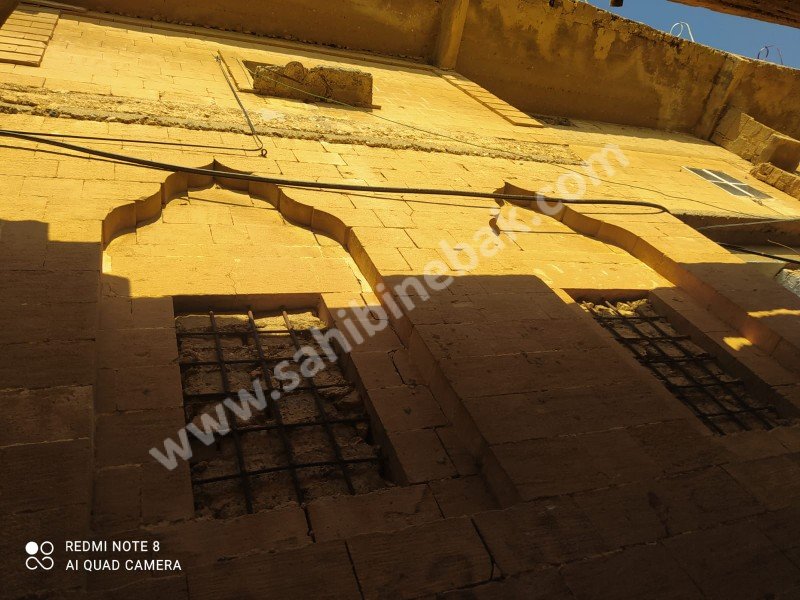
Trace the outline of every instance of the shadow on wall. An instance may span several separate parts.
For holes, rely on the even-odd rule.
[[[159,15],[159,20],[175,23],[193,23],[232,31],[251,33],[346,48],[376,52],[398,56],[427,57],[434,51],[438,26],[441,13],[440,3],[426,0],[383,0],[379,2],[360,0],[340,0],[335,6],[318,0],[293,0],[289,4],[276,0],[267,0],[254,4],[246,0],[230,0],[221,11],[219,3],[209,0],[197,0],[191,3],[159,0],[76,0],[74,4],[95,10],[149,18]]]
[[[148,450],[184,425],[171,298],[131,298],[125,294],[126,282],[108,275],[102,288],[116,291],[100,301],[100,244],[49,241],[46,223],[1,221],[0,254],[3,258],[4,350],[0,379],[7,426],[1,430],[0,451],[4,472],[0,509],[7,524],[2,543],[5,592],[13,596],[36,591],[82,587],[84,575],[58,569],[46,578],[24,568],[24,544],[32,539],[53,541],[57,566],[64,565],[63,540],[89,538],[89,521],[104,532],[134,531],[157,522],[163,527],[148,534],[171,537],[170,557],[184,559],[189,589],[201,589],[217,571],[208,568],[222,557],[260,551],[244,559],[271,564],[269,550],[287,542],[260,539],[236,548],[202,543],[203,536],[176,535],[181,522],[194,522],[194,506],[185,468],[169,472],[149,458]],[[568,298],[531,275],[462,275],[445,286],[433,287],[419,274],[384,276],[362,263],[362,271],[394,291],[392,302],[404,310],[391,324],[406,353],[394,352],[386,336],[368,336],[364,317],[355,313],[365,343],[355,344],[348,360],[371,399],[382,390],[409,384],[428,386],[461,445],[444,447],[441,463],[414,444],[396,445],[397,461],[420,483],[471,468],[463,456],[476,458],[491,490],[501,503],[659,477],[668,466],[642,459],[646,450],[629,439],[624,428],[639,426],[657,430],[665,422],[697,437],[698,422]],[[442,421],[427,425],[373,403],[371,407],[391,437],[413,439],[413,431],[442,429]],[[106,589],[148,578],[140,571],[120,580],[118,574],[96,573],[89,578],[93,589]],[[265,585],[260,579],[228,577],[230,594],[244,596]],[[308,585],[317,590],[328,584],[323,570],[309,564]],[[765,298],[758,305],[768,319],[778,319],[784,307]],[[582,437],[565,450],[563,433],[588,433],[600,429],[611,433]],[[741,265],[704,265],[725,271],[732,280],[740,278]],[[304,519],[289,545],[308,545]],[[337,309],[353,310],[341,301],[328,307],[336,319],[345,319]],[[637,290],[599,290],[596,294],[617,297]],[[275,291],[276,281],[264,281],[264,292]],[[281,575],[254,568],[265,577]]]
[[[27,570],[25,546],[29,541],[51,541],[58,547],[64,539],[87,539],[91,498],[93,403],[101,247],[99,243],[54,241],[49,238],[48,224],[42,222],[0,220],[0,297],[2,301],[0,384],[4,425],[0,430],[0,464],[2,468],[0,511],[4,534],[0,543],[4,596],[17,597],[46,586],[63,589],[80,583],[73,574],[65,572],[63,558],[45,578],[40,570]]]

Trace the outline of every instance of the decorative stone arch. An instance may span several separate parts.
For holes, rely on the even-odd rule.
[[[663,312],[680,321],[684,329],[693,333],[692,338],[742,374],[749,384],[773,397],[785,414],[795,417],[800,413],[800,395],[797,390],[800,374],[800,300],[776,282],[772,286],[756,267],[743,261],[675,217],[661,213],[652,214],[629,213],[590,214],[576,205],[561,205],[554,217],[579,234],[619,247],[676,286],[676,290],[655,290],[651,295]],[[722,340],[720,325],[730,327],[728,336],[741,336],[735,347]],[[505,193],[536,195],[531,191],[506,182]],[[517,203],[532,210],[537,210],[535,201]],[[714,331],[720,339],[713,340]]]
[[[135,524],[121,518],[127,507],[110,504],[104,490],[123,481],[122,488],[139,483],[142,505],[139,509],[144,523],[150,520],[150,509],[145,507],[146,502],[158,503],[157,494],[147,501],[149,491],[158,487],[175,492],[173,507],[165,504],[152,515],[157,521],[191,517],[191,488],[184,463],[171,474],[152,461],[147,450],[167,437],[174,437],[183,424],[180,379],[177,375],[175,332],[171,322],[176,310],[273,310],[280,308],[314,307],[325,318],[333,306],[324,289],[312,290],[306,280],[300,292],[265,278],[263,289],[251,289],[248,293],[227,295],[209,287],[211,293],[189,294],[144,294],[124,291],[129,279],[104,272],[99,340],[96,438],[95,448],[97,501],[95,515],[95,525],[113,528]],[[115,247],[113,242],[125,235],[153,226],[170,202],[195,190],[209,189],[216,184],[225,190],[243,192],[268,204],[265,208],[274,214],[278,205],[302,218],[306,213],[301,205],[282,195],[277,186],[239,180],[174,173],[168,175],[155,194],[113,209],[103,222],[103,252]],[[306,229],[325,234],[345,231],[341,222],[328,215],[318,214],[320,227]],[[363,287],[354,275],[351,294],[358,299]],[[233,257],[236,242],[222,242],[220,249],[228,247],[228,257]],[[218,170],[230,170],[214,160],[207,168]],[[297,222],[277,226],[293,229]],[[277,235],[274,246],[282,245]]]
[[[180,400],[180,380],[175,378],[174,353],[157,357],[163,367],[159,376],[149,374],[145,368],[136,369],[143,353],[137,354],[137,343],[150,343],[159,330],[167,331],[161,341],[165,349],[176,345],[164,316],[172,316],[173,298],[147,298],[138,303],[134,297],[130,310],[123,301],[121,307],[105,306],[106,319],[132,319],[133,328],[108,337],[101,329],[99,376],[96,410],[95,526],[110,531],[151,527],[158,537],[193,526],[194,512],[188,470],[184,463],[174,471],[167,471],[145,452],[184,425],[181,407],[175,402],[168,406],[148,405],[142,387],[163,385],[163,390]],[[408,386],[393,359],[393,353],[407,351],[389,326],[359,350],[359,356],[346,361],[347,370],[365,391],[372,386],[391,386],[391,410],[407,396],[417,409],[433,420],[428,429],[395,438],[391,422],[383,423],[383,408],[369,405],[376,436],[387,452],[392,479],[410,486],[389,489],[391,511],[409,511],[409,524],[438,513],[430,490],[411,473],[420,452],[444,452],[432,427],[447,424],[431,394],[423,394],[418,382]],[[120,236],[146,226],[159,217],[170,202],[188,192],[216,184],[225,189],[245,192],[277,209],[292,225],[326,235],[342,245],[372,285],[379,273],[351,228],[341,217],[293,198],[292,191],[270,184],[220,177],[207,177],[175,172],[168,175],[157,191],[144,199],[115,208],[103,221],[103,246],[106,250]],[[308,529],[301,510],[274,510],[260,519],[273,524],[285,522],[296,531]],[[133,370],[120,384],[112,377],[122,371],[106,362],[120,351],[134,361]],[[145,403],[141,407],[108,405],[108,399],[132,394]],[[269,297],[245,296],[239,299],[274,308]],[[188,307],[197,306],[197,296],[174,300]],[[207,166],[215,170],[235,172],[215,160]],[[309,294],[294,298],[299,304],[321,296]],[[442,477],[456,475],[451,466],[442,470]],[[217,303],[234,302],[231,298],[217,297],[210,299]],[[368,501],[380,506],[384,492]],[[344,307],[344,293],[331,300]],[[147,464],[133,464],[143,452]],[[321,307],[331,309],[333,305],[322,298]],[[182,542],[175,533],[171,541],[179,546]],[[395,449],[395,439],[402,439],[399,450]],[[123,498],[112,490],[126,490]],[[369,307],[370,299],[364,299],[364,308]],[[450,462],[446,455],[435,459]],[[327,314],[327,318],[334,321],[338,316]]]

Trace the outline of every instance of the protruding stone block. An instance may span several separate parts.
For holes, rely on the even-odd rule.
[[[372,74],[352,69],[324,67],[320,66],[308,69],[298,61],[291,61],[286,66],[266,65],[255,65],[254,76],[254,91],[259,94],[314,102],[318,101],[349,104],[350,105],[368,107],[372,107]]]

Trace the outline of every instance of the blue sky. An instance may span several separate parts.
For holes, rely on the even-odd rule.
[[[668,31],[675,22],[684,21],[690,25],[696,41],[709,46],[749,57],[755,58],[760,48],[767,43],[781,48],[785,65],[800,69],[800,29],[788,27],[683,5],[664,0],[626,0],[622,8],[609,8],[609,0],[590,0],[591,4],[630,19],[645,23],[659,30]],[[778,62],[778,52],[772,48],[768,60]]]

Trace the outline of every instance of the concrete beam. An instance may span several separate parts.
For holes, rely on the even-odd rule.
[[[442,10],[441,22],[434,62],[437,67],[445,69],[453,69],[456,65],[460,48],[470,0],[446,0]]]

